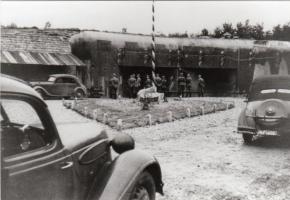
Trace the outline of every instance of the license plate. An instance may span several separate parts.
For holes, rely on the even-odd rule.
[[[260,130],[256,133],[259,135],[267,135],[274,136],[278,135],[277,131],[267,130]]]

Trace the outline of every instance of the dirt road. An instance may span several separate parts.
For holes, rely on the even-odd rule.
[[[136,141],[136,148],[145,150],[155,155],[158,159],[162,167],[163,175],[165,196],[158,196],[157,200],[270,200],[286,200],[290,199],[290,140],[283,138],[260,138],[251,146],[244,145],[240,135],[236,134],[237,118],[239,113],[244,104],[241,99],[235,99],[236,104],[236,108],[226,111],[194,118],[187,119],[145,128],[136,128],[123,131],[133,136]],[[49,104],[53,112],[60,112],[55,110],[61,102],[50,102]]]

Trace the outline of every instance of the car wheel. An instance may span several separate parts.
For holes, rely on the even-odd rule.
[[[253,135],[251,134],[243,134],[243,139],[245,144],[251,144],[253,140]]]
[[[81,99],[85,97],[85,94],[82,90],[78,89],[75,93],[75,97],[80,98]]]
[[[147,172],[143,172],[137,179],[132,188],[132,191],[129,200],[155,200],[155,195],[156,191],[155,184],[154,180],[151,174]]]

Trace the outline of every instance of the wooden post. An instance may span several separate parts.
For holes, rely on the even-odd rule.
[[[75,101],[72,101],[71,104],[71,109],[74,110],[75,108]]]
[[[97,110],[96,108],[93,112],[93,119],[96,120],[97,118]]]
[[[108,114],[106,113],[104,113],[103,118],[103,123],[106,124],[107,124],[108,120]]]
[[[118,119],[117,122],[117,130],[120,131],[122,130],[122,119]]]
[[[217,110],[217,105],[215,103],[213,106],[213,112],[215,113]]]
[[[149,114],[147,115],[148,121],[148,125],[151,126],[152,124],[152,118],[151,114]]]
[[[87,118],[88,114],[88,108],[86,107],[84,107],[84,114]]]
[[[191,116],[191,112],[190,108],[187,108],[186,111],[186,115],[189,119]]]
[[[167,114],[167,118],[169,122],[172,122],[173,120],[172,111],[168,111]]]
[[[200,106],[201,111],[201,115],[204,115],[204,106]]]

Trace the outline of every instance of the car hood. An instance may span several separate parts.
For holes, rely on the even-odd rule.
[[[90,122],[86,122],[82,123],[65,123],[57,124],[57,128],[59,133],[60,138],[65,148],[70,151],[74,151],[86,146],[87,146],[99,140],[104,139],[108,139],[108,136],[106,132],[103,128],[98,126],[96,123]]]

